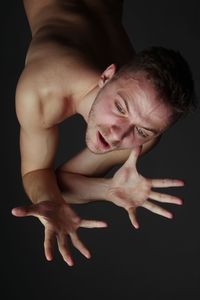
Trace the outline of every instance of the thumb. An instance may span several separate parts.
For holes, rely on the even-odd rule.
[[[142,148],[142,146],[136,146],[138,147],[134,147],[131,152],[127,160],[124,165],[129,166],[137,165],[136,164],[137,160],[141,152]]]
[[[32,205],[28,205],[30,206],[25,206],[17,207],[13,208],[11,212],[12,214],[13,215],[17,217],[22,217],[29,216],[34,214],[34,210]]]
[[[135,229],[139,229],[139,225],[136,215],[136,208],[134,207],[132,207],[127,210],[128,212],[129,218],[132,224],[135,228]]]

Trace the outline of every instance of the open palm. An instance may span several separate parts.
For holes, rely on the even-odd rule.
[[[12,210],[12,214],[18,217],[22,217],[31,216],[37,217],[45,227],[45,232],[44,249],[47,260],[52,260],[53,256],[53,250],[55,242],[57,241],[58,248],[63,258],[66,263],[71,266],[74,264],[70,251],[69,242],[69,237],[74,247],[78,249],[86,258],[90,258],[90,253],[89,251],[79,238],[77,232],[78,228],[82,227],[87,228],[97,228],[106,227],[107,225],[105,222],[93,220],[88,220],[82,219],[72,210],[70,206],[63,201],[63,202],[56,203],[52,201],[44,201],[37,204],[27,206],[17,207]]]
[[[136,166],[137,160],[141,149],[138,147],[133,149],[128,159],[121,168],[117,171],[112,179],[112,183],[108,192],[108,198],[115,204],[124,208],[128,212],[130,220],[135,228],[140,228],[136,216],[136,209],[139,205],[155,213],[163,216],[167,218],[172,218],[173,216],[170,212],[149,200],[149,199],[154,200],[159,202],[175,204],[182,204],[182,200],[180,198],[170,195],[153,191],[152,188],[157,188],[176,187],[184,185],[183,181],[176,179],[151,179],[145,178],[137,172]]]

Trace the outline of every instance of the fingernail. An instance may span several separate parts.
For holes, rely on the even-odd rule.
[[[50,256],[46,256],[47,261],[52,261],[53,258]]]
[[[47,261],[51,261],[52,259],[51,258],[47,258]]]
[[[72,262],[66,261],[66,263],[71,267],[75,264],[71,261]]]

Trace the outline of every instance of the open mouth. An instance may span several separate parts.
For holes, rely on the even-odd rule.
[[[104,148],[109,148],[110,146],[105,139],[98,130],[98,137],[101,144]]]

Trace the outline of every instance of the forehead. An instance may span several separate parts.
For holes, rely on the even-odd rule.
[[[168,126],[171,122],[173,115],[173,111],[172,107],[161,98],[150,80],[145,77],[144,73],[138,73],[133,77],[122,77],[112,82],[114,83],[113,90],[115,94],[128,104],[129,114],[134,118],[132,119],[138,118],[138,121],[142,121],[143,124],[154,126],[161,130]]]

